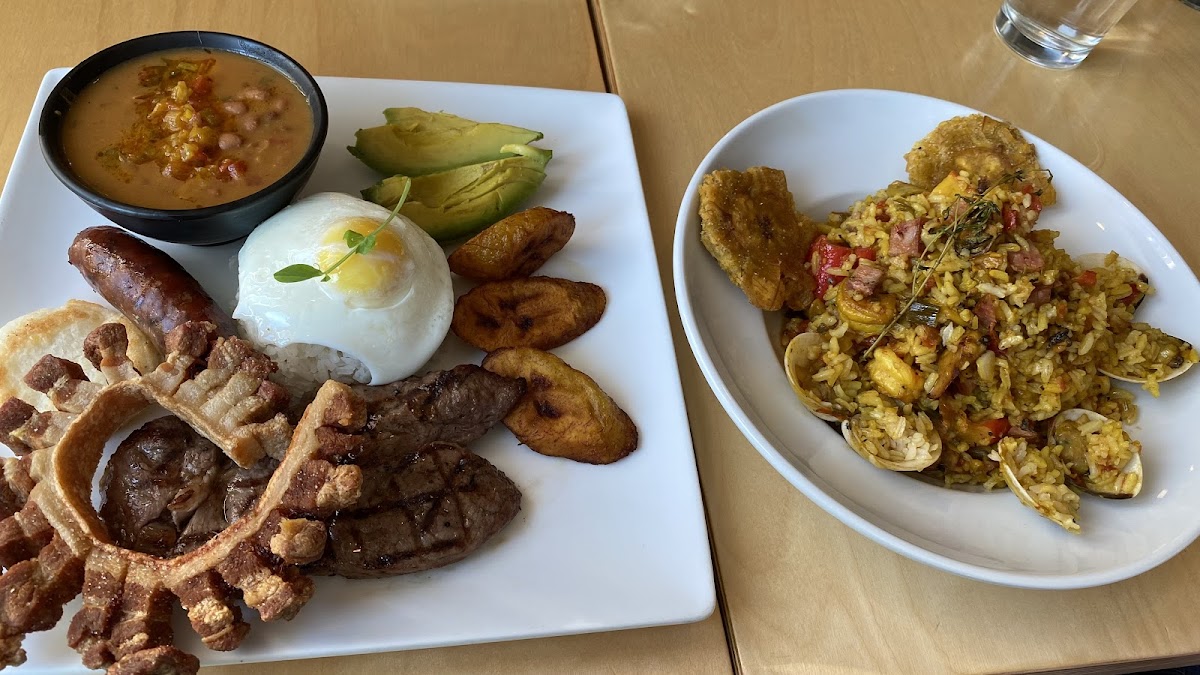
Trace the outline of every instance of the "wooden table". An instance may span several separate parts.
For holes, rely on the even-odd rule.
[[[1194,238],[1196,159],[1200,154],[1200,14],[1173,0],[1143,0],[1080,68],[1070,73],[1042,70],[1012,55],[992,33],[991,22],[1000,1],[896,0],[837,2],[686,0],[677,1],[597,0],[604,50],[613,90],[625,99],[630,112],[664,283],[670,288],[670,250],[677,210],[686,184],[708,149],[735,124],[766,105],[811,91],[852,87],[900,89],[952,100],[1013,121],[1076,157],[1120,190],[1163,230],[1194,270],[1200,265],[1200,239]],[[1016,672],[1056,669],[1139,670],[1153,663],[1200,663],[1200,546],[1195,546],[1151,573],[1105,588],[1070,592],[1032,592],[989,586],[921,566],[868,541],[812,504],[771,469],[734,427],[705,383],[676,324],[676,341],[719,572],[726,622],[737,668],[745,672],[867,673]]]
[[[502,83],[618,92],[629,106],[663,278],[670,289],[669,254],[675,216],[687,179],[708,148],[736,122],[772,102],[811,91],[847,87],[879,87],[914,91],[960,102],[1012,120],[1079,158],[1137,204],[1167,235],[1193,267],[1200,265],[1200,241],[1185,236],[1195,219],[1189,200],[1200,143],[1194,112],[1200,101],[1200,15],[1171,0],[1143,0],[1079,70],[1062,74],[1038,69],[1012,56],[991,33],[990,22],[999,0],[968,3],[945,0],[866,0],[838,3],[767,0],[734,4],[723,0],[638,0],[256,1],[168,4],[134,0],[76,3],[63,0],[5,0],[0,26],[6,29],[0,75],[0,180],[5,176],[42,74],[130,36],[180,28],[226,30],[259,38],[292,54],[316,74]],[[729,672],[893,673],[1000,672],[1060,669],[1117,673],[1164,663],[1200,662],[1200,547],[1194,546],[1162,567],[1131,581],[1100,589],[1060,593],[1017,591],[967,581],[918,565],[865,540],[807,501],[768,466],[738,433],[707,388],[675,320],[675,333],[719,570],[722,615],[688,626],[277,664],[272,673],[428,672]],[[261,665],[205,669],[212,674],[257,672]]]
[[[6,94],[0,106],[0,181],[5,177],[44,72],[52,68],[72,65],[103,47],[134,36],[166,30],[191,29],[221,30],[249,36],[281,48],[318,75],[480,82],[603,91],[605,87],[586,1],[532,0],[445,0],[418,2],[394,0],[173,2],[126,0],[78,3],[71,0],[3,0],[0,27],[6,37],[0,67],[0,91]],[[691,625],[495,644],[271,664],[269,672],[289,675],[355,673],[663,673],[730,673],[730,658],[719,614]],[[245,675],[265,671],[266,665],[205,668],[205,675]],[[529,48],[513,49],[515,41],[525,41]]]

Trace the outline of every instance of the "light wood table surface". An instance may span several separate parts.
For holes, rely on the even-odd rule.
[[[1200,15],[1171,0],[1143,0],[1080,69],[1066,74],[1040,70],[1014,57],[991,35],[990,21],[999,1],[908,0],[841,2],[678,0],[531,0],[453,0],[445,2],[278,0],[154,3],[143,0],[4,0],[0,23],[5,38],[0,73],[0,181],[6,173],[42,74],[135,34],[186,28],[225,30],[261,39],[292,54],[315,74],[500,83],[596,90],[610,86],[629,106],[664,282],[670,288],[669,254],[676,209],[693,168],[722,133],[753,112],[784,98],[826,88],[875,87],[907,90],[957,101],[1012,120],[1080,159],[1133,201],[1164,231],[1194,269],[1200,262],[1200,241],[1188,236],[1196,209],[1175,195],[1190,195],[1200,143],[1194,112],[1200,105]],[[420,672],[728,672],[731,664],[745,672],[871,673],[1010,672],[1058,669],[1120,672],[1158,664],[1200,661],[1200,551],[1196,545],[1153,572],[1113,587],[1061,593],[1018,591],[967,581],[918,565],[869,542],[811,504],[772,470],[738,433],[704,383],[675,320],[675,334],[717,558],[725,628],[717,615],[698,624],[584,636],[274,664],[271,673]],[[258,672],[263,665],[205,669],[212,674]]]
[[[948,99],[1009,119],[1075,156],[1129,197],[1168,237],[1195,270],[1200,263],[1195,200],[1200,146],[1200,14],[1173,0],[1142,0],[1082,66],[1073,72],[1044,71],[1015,57],[993,34],[991,24],[1000,0],[860,0],[849,2],[682,0],[597,0],[602,45],[613,89],[625,99],[630,113],[664,282],[670,288],[670,250],[677,210],[690,175],[713,144],[741,119],[777,101],[816,90],[856,87],[900,89]],[[746,673],[973,673],[1073,669],[1118,672],[1155,664],[1200,662],[1200,546],[1193,546],[1163,566],[1136,579],[1103,588],[1070,592],[1026,592],[969,581],[915,563],[870,542],[819,509],[781,478],[740,435],[705,383],[676,323],[676,339],[736,667]]]
[[[198,29],[227,31],[259,39],[286,51],[317,75],[480,82],[603,91],[605,86],[586,0],[402,0],[238,0],[190,2],[135,0],[3,0],[0,4],[0,93],[0,182],[5,178],[43,74],[50,68],[73,65],[99,49],[134,36],[167,30]],[[719,615],[697,624],[495,644],[281,663],[205,668],[206,675],[245,675],[262,671],[287,675],[355,673],[729,673],[731,660]],[[258,625],[256,631],[270,631],[270,626]]]

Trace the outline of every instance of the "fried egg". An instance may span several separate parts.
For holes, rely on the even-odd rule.
[[[431,357],[446,336],[453,313],[452,282],[444,251],[429,235],[405,217],[398,215],[377,236],[373,250],[346,258],[325,279],[321,277],[290,283],[277,282],[273,274],[291,265],[306,264],[327,271],[350,252],[348,231],[365,237],[386,220],[390,212],[381,206],[341,193],[317,193],[292,204],[262,223],[249,236],[238,254],[238,301],[233,314],[246,338],[276,359],[284,376],[317,384],[327,378],[384,384],[413,374]]]

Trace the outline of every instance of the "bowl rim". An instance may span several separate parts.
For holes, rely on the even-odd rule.
[[[329,117],[327,102],[315,77],[296,60],[282,50],[255,39],[235,34],[216,31],[187,30],[161,32],[139,36],[111,45],[91,55],[69,70],[50,91],[38,116],[38,136],[43,156],[55,177],[78,196],[99,208],[124,216],[150,221],[173,222],[199,220],[226,213],[254,203],[297,178],[313,166],[321,153],[328,133]],[[70,104],[60,110],[53,104],[67,99],[66,90],[76,85],[75,81],[88,73],[85,86],[115,66],[151,53],[189,48],[207,49],[237,54],[260,62],[285,76],[304,96],[313,117],[313,128],[306,151],[290,169],[276,180],[243,197],[215,205],[185,209],[166,209],[138,206],[106,197],[85,184],[65,163],[61,146],[61,120],[55,122],[52,118],[64,116]],[[251,48],[278,60],[299,74],[304,85],[278,65],[245,50],[233,49],[229,43]],[[97,63],[107,63],[114,53],[129,52],[109,65],[97,68]],[[203,43],[206,37],[225,44],[208,46]],[[303,87],[311,88],[312,96],[306,94]],[[152,44],[152,48],[142,49],[143,43]]]
[[[917,562],[970,579],[1003,586],[1045,590],[1069,590],[1101,586],[1125,580],[1146,572],[1169,560],[1196,540],[1200,527],[1194,527],[1164,546],[1158,554],[1105,570],[1077,573],[1043,573],[999,570],[965,562],[925,548],[897,536],[838,502],[796,468],[756,425],[734,397],[729,384],[722,377],[706,345],[688,287],[687,260],[687,241],[689,237],[699,238],[698,217],[693,205],[698,206],[700,183],[719,155],[753,126],[802,101],[860,95],[882,95],[909,98],[945,105],[960,111],[954,114],[989,114],[956,102],[906,91],[865,88],[847,88],[812,92],[782,100],[757,111],[734,126],[715,143],[697,166],[681,198],[672,245],[672,277],[680,320],[691,351],[708,385],[741,434],[776,471],[806,498],[853,530],[875,543]],[[1073,157],[1032,133],[1021,129],[1027,140],[1036,146],[1054,148],[1062,155],[1061,159],[1088,173],[1114,197],[1142,216],[1161,237],[1163,245],[1175,259],[1182,259],[1173,245],[1141,211],[1104,179]],[[1196,276],[1189,268],[1185,272],[1195,280]]]

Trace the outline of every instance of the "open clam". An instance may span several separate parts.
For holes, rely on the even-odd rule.
[[[942,442],[930,419],[922,412],[904,414],[892,408],[870,408],[862,411],[842,424],[842,432],[848,444],[861,456],[876,467],[899,472],[920,471],[934,464],[941,456]]]
[[[1061,457],[1066,468],[1068,481],[1085,492],[1105,498],[1121,499],[1134,497],[1139,493],[1143,482],[1143,467],[1140,455],[1141,444],[1131,439],[1119,423],[1095,412],[1083,409],[1071,409],[1061,412],[1055,419],[1049,431],[1049,443],[1062,446]]]
[[[1110,265],[1118,269],[1129,270],[1136,274],[1140,281],[1148,284],[1149,280],[1141,266],[1130,260],[1114,253],[1088,253],[1074,256],[1074,260],[1083,270],[1104,270],[1109,269]],[[1145,299],[1145,295],[1141,293],[1133,303],[1133,309],[1139,308]],[[1113,261],[1109,263],[1109,256],[1113,256]]]
[[[1054,445],[1039,449],[1029,447],[1026,440],[1013,437],[1004,437],[997,445],[993,458],[999,462],[1002,474],[1009,488],[1022,503],[1072,533],[1081,532],[1077,519],[1080,497],[1066,485],[1066,470],[1062,462],[1053,451]]]
[[[825,401],[815,393],[811,375],[821,366],[821,354],[824,348],[824,340],[818,333],[806,332],[798,335],[789,342],[784,355],[784,365],[787,377],[798,399],[815,415],[822,420],[834,422],[844,420],[848,415],[844,410],[832,403]]]
[[[1095,270],[1108,268],[1107,257],[1111,254],[1107,253],[1085,253],[1073,256],[1073,260],[1083,269],[1091,269]],[[1141,277],[1145,278],[1145,274],[1143,268],[1133,261],[1118,255],[1115,260],[1116,267],[1127,269],[1138,273]]]
[[[1117,338],[1115,361],[1104,363],[1098,367],[1099,371],[1113,379],[1145,385],[1154,395],[1158,395],[1158,384],[1175,378],[1187,371],[1200,359],[1200,355],[1190,343],[1143,323],[1135,323],[1129,332]]]

